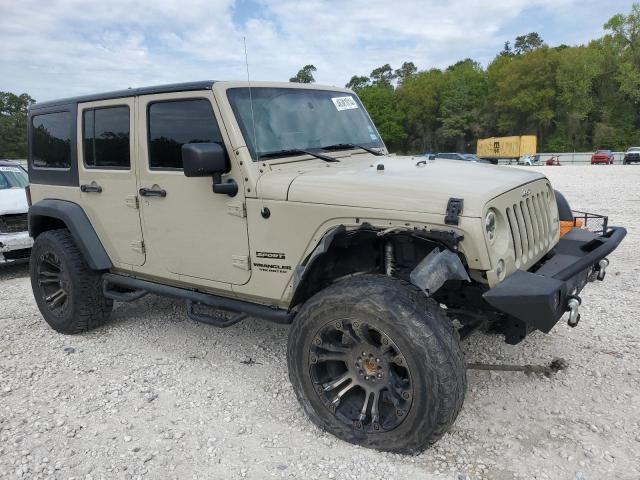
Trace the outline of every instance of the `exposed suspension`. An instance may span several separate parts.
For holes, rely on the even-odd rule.
[[[395,260],[394,247],[392,241],[386,241],[384,247],[384,254],[385,274],[388,276],[392,276],[395,268]]]

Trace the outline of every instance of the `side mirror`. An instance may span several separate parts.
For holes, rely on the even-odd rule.
[[[230,169],[226,153],[223,147],[216,143],[190,143],[182,145],[182,156],[184,175],[188,177],[200,177],[211,176],[216,173],[227,173]]]
[[[188,177],[202,177],[209,176],[213,177],[213,189],[214,193],[228,194],[230,196],[236,196],[238,189],[237,183],[231,179],[226,183],[222,183],[222,174],[230,171],[230,163],[225,149],[220,145],[216,143],[189,143],[182,146],[182,158],[184,175]]]

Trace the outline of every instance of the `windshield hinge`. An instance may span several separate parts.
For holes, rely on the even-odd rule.
[[[447,206],[445,220],[445,224],[450,225],[459,225],[459,216],[463,211],[463,206],[464,200],[457,198],[449,198]]]

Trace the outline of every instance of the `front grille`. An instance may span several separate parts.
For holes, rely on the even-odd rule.
[[[533,193],[526,198],[516,202],[506,209],[506,215],[510,228],[514,249],[516,267],[530,264],[547,251],[554,234],[551,217],[545,191]]]
[[[3,255],[6,261],[14,261],[28,259],[30,256],[31,250],[32,249],[29,248],[25,249],[13,250],[8,252],[4,252]]]
[[[28,230],[28,224],[27,213],[22,214],[12,214],[0,216],[0,233],[16,233],[23,232]]]

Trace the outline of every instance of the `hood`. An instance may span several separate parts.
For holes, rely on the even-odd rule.
[[[515,168],[472,162],[439,159],[425,162],[424,157],[416,157],[355,155],[341,158],[341,163],[328,163],[318,160],[280,164],[261,177],[258,195],[266,199],[380,209],[418,212],[444,215],[450,198],[464,198],[463,217],[480,217],[486,203],[499,195],[524,184],[544,178],[540,173]],[[384,165],[384,170],[378,170],[378,164]]]
[[[21,188],[0,189],[0,215],[13,214],[20,214],[28,212],[28,204],[25,189]]]

